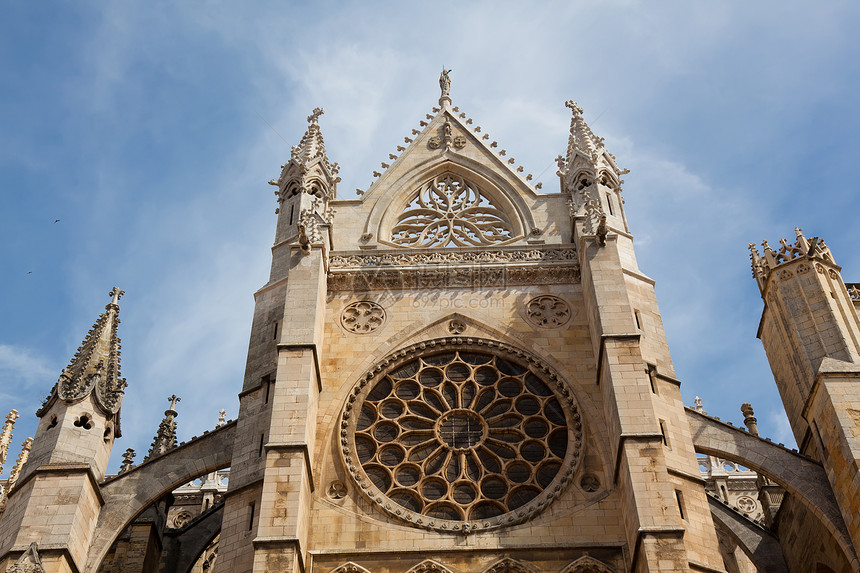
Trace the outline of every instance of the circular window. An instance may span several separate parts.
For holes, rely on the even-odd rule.
[[[368,372],[352,390],[342,417],[341,447],[346,465],[362,492],[390,515],[427,529],[465,531],[497,527],[521,522],[545,507],[571,479],[580,456],[582,439],[581,420],[571,393],[545,365],[520,350],[491,340],[450,338],[421,343],[395,353]]]

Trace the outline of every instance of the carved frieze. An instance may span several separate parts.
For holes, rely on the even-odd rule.
[[[370,254],[361,253],[339,255],[334,253],[329,260],[329,268],[334,269],[347,269],[373,267],[474,264],[507,263],[577,262],[577,254],[575,248],[548,248],[544,249],[532,248],[530,249],[494,249],[489,250],[449,251],[432,250],[417,252],[385,252]]]
[[[487,288],[528,285],[574,284],[580,282],[580,269],[577,264],[552,266],[480,267],[449,267],[426,269],[367,269],[330,272],[328,278],[328,289],[335,292],[346,291],[425,289],[444,288]]]

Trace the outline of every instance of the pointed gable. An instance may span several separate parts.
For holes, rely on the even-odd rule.
[[[372,206],[365,230],[365,236],[374,236],[379,243],[394,247],[426,248],[441,247],[476,247],[508,244],[528,237],[535,227],[527,198],[533,199],[540,184],[532,185],[532,174],[523,175],[524,169],[503,149],[456,107],[451,107],[450,97],[444,92],[437,107],[420,122],[421,130],[413,130],[414,139],[406,136],[407,147],[399,146],[400,156],[390,155],[391,163],[382,162],[382,172],[373,172],[377,178],[367,191],[360,193],[362,203]]]

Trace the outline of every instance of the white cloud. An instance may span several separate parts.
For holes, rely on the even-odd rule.
[[[0,344],[0,376],[4,381],[4,387],[19,390],[21,385],[28,387],[37,385],[50,387],[59,374],[59,370],[46,358],[40,355],[34,350],[20,346]]]

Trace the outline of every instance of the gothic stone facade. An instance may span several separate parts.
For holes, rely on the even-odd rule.
[[[29,459],[3,491],[4,512],[0,521],[0,571],[439,572],[857,571],[860,530],[857,421],[860,402],[860,329],[852,296],[824,242],[797,234],[796,243],[752,253],[754,273],[765,303],[760,332],[801,451],[795,453],[758,436],[751,407],[746,407],[747,430],[732,427],[682,403],[651,280],[638,268],[621,192],[622,172],[573,101],[569,149],[558,158],[559,192],[546,193],[452,102],[445,73],[439,103],[356,199],[337,199],[338,166],[327,157],[316,109],[304,136],[275,181],[278,215],[269,281],[255,295],[256,304],[238,419],[176,446],[174,398],[148,457],[135,467],[129,452],[118,476],[106,475],[126,382],[119,377],[118,290],[44,404]]]

